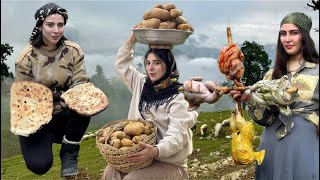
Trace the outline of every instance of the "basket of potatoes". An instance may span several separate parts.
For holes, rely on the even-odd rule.
[[[134,31],[137,41],[143,44],[154,45],[166,45],[171,46],[183,44],[188,37],[194,32],[194,28],[192,26],[182,14],[182,10],[178,9],[174,4],[159,4],[144,13],[143,17],[143,21],[136,25]]]
[[[143,168],[151,165],[153,160],[151,159],[145,162],[134,163],[130,163],[126,161],[128,154],[138,152],[143,148],[137,143],[144,142],[148,144],[155,145],[156,141],[156,134],[157,128],[154,123],[155,122],[138,119],[139,120],[118,120],[110,122],[105,125],[100,129],[98,131],[96,138],[96,143],[102,156],[104,157],[110,166],[119,171],[124,172],[129,172],[133,170]]]

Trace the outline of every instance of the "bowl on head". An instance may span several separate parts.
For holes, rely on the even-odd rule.
[[[153,29],[141,28],[139,29],[134,29],[133,31],[136,37],[137,41],[138,42],[143,44],[152,45],[161,45],[174,46],[184,44],[186,40],[193,32],[191,31],[187,31],[172,29]]]

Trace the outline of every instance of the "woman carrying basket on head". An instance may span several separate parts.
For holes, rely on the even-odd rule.
[[[129,37],[120,48],[116,57],[115,67],[121,79],[128,87],[132,93],[132,98],[128,115],[128,119],[152,119],[157,127],[157,142],[155,146],[139,142],[143,149],[139,152],[129,155],[127,160],[134,163],[154,159],[153,165],[140,169],[134,170],[128,173],[123,173],[116,170],[110,166],[107,166],[103,174],[102,179],[188,179],[187,166],[187,157],[191,154],[193,149],[192,144],[192,133],[191,128],[195,125],[198,115],[196,111],[188,111],[189,103],[185,100],[184,95],[177,90],[183,85],[178,82],[179,74],[174,57],[170,49],[158,49],[150,48],[144,56],[144,62],[146,75],[137,71],[132,65],[133,57],[133,49],[137,39],[132,31]]]

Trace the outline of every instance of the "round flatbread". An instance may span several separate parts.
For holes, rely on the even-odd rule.
[[[93,84],[93,83],[89,82],[87,83],[79,84],[63,93],[61,97],[65,102],[69,108],[84,116],[92,116],[106,109],[107,108],[109,103],[106,94],[98,88]]]
[[[38,130],[44,125],[49,123],[52,118],[53,106],[53,97],[52,92],[49,88],[44,85],[35,82],[29,81],[16,81],[11,85],[10,96],[10,110],[11,116],[10,120],[11,126],[10,130],[14,134],[28,137],[29,135],[34,133]]]

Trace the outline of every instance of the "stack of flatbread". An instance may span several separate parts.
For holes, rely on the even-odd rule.
[[[49,123],[52,118],[53,104],[53,99],[52,92],[49,88],[44,85],[35,82],[29,81],[15,81],[11,86],[10,109],[11,113],[11,117],[10,121],[11,125],[10,131],[15,134],[28,137],[29,135],[34,133],[41,128],[41,126]]]
[[[109,104],[107,97],[99,88],[95,87],[93,83],[89,82],[87,83],[79,84],[63,93],[61,97],[65,102],[69,108],[84,116],[91,116],[99,113],[107,108]]]

